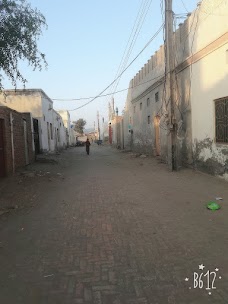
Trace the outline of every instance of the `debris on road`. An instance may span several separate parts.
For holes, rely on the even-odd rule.
[[[35,172],[34,172],[24,171],[26,172],[21,172],[21,176],[22,175],[26,177],[31,177],[31,178],[35,177]]]
[[[223,200],[224,199],[220,197],[216,197],[216,200],[219,201],[219,200]]]
[[[141,157],[139,158],[146,158],[147,156],[143,154],[139,156]]]
[[[221,206],[215,202],[209,202],[207,205],[207,207],[208,209],[213,211],[218,210],[222,207]]]
[[[0,211],[0,216],[4,214],[9,212],[9,210],[5,209],[1,210]]]
[[[51,275],[45,275],[44,278],[46,278],[54,276],[54,274],[49,274]]]

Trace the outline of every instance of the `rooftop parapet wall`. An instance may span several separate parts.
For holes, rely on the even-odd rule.
[[[132,88],[132,98],[134,98],[141,93],[146,89],[149,87],[161,77],[163,76],[165,68],[164,59],[164,46],[162,45],[159,50],[155,52],[155,53],[147,62],[135,76],[131,81],[129,87]]]
[[[227,20],[228,10],[228,0],[204,0],[187,18],[184,22],[179,24],[177,29],[173,35],[174,47],[175,63],[176,67],[193,55],[223,35],[228,32],[228,24]],[[159,76],[163,77],[165,70],[165,47],[162,45],[135,76],[130,83],[132,90],[131,94],[133,99],[135,98],[157,81],[159,80]]]

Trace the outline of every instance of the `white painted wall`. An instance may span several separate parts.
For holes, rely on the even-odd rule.
[[[191,56],[195,54],[204,54],[204,56],[193,64],[192,67],[183,66],[179,71],[177,75],[177,80],[179,84],[178,92],[181,94],[176,101],[182,111],[184,108],[183,128],[178,129],[178,142],[181,153],[186,153],[186,160],[191,163],[192,151],[192,141],[194,149],[195,141],[201,141],[207,138],[214,142],[215,132],[215,126],[214,99],[228,96],[228,41],[213,50],[208,54],[208,47],[217,40],[225,37],[228,32],[228,24],[227,20],[228,12],[228,0],[204,0],[201,4],[191,15],[176,31],[174,35],[175,47],[175,55],[176,65],[178,66],[185,61],[191,63]],[[153,120],[158,111],[162,112],[162,117],[163,121],[160,127],[161,151],[165,157],[167,146],[167,134],[164,116],[165,110],[164,105],[161,101],[164,87],[162,83],[148,93],[146,90],[159,80],[159,76],[164,76],[164,48],[163,45],[135,76],[130,82],[128,94],[125,106],[124,121],[124,142],[126,148],[136,147],[146,140],[149,147],[153,149],[155,138]],[[227,152],[227,145],[215,145],[213,142],[211,149],[208,148],[201,151],[200,156],[202,160],[209,160],[213,158],[221,164],[228,166]],[[154,96],[156,91],[159,91],[160,101],[156,104]],[[151,105],[147,108],[146,101],[150,97]],[[176,114],[179,121],[180,117],[179,109],[176,108]],[[146,117],[151,116],[151,124],[148,125]],[[133,132],[133,134],[129,133],[129,123]],[[142,110],[138,109],[142,101]],[[134,113],[134,106],[136,109]]]
[[[64,125],[67,130],[68,137],[67,140],[67,145],[71,145],[73,144],[72,139],[73,141],[72,136],[70,120],[70,115],[69,111],[65,110],[61,110],[59,111],[58,112],[62,118]]]
[[[0,105],[6,106],[12,109],[22,113],[24,112],[28,112],[32,113],[32,116],[37,119],[42,118],[41,98],[41,94],[40,90],[17,90],[15,93],[15,90],[7,90],[6,89],[5,94],[0,94]]]
[[[32,89],[30,90],[17,90],[15,93],[15,90],[9,90],[5,91],[7,98],[4,94],[0,94],[0,105],[4,105],[15,110],[19,112],[30,112],[32,115],[32,117],[38,119],[39,124],[39,128],[40,148],[42,152],[53,152],[57,149],[64,149],[67,145],[66,130],[62,117],[53,108],[53,102],[42,90],[38,89]],[[56,139],[57,135],[56,130],[59,129],[59,141]],[[52,133],[51,130],[51,125],[52,127]]]
[[[73,126],[71,126],[70,131],[70,142],[71,146],[75,146],[76,142],[76,138],[75,133],[73,129]]]
[[[51,134],[51,124],[52,126],[52,130],[54,125],[53,116],[53,102],[43,94],[41,95],[42,101],[42,110],[43,116],[41,120],[42,137],[42,141],[43,147],[42,146],[43,152],[53,151],[51,152],[55,151],[54,139],[54,135],[52,131],[52,137]]]
[[[227,168],[228,162],[228,144],[220,144],[216,143],[215,106],[215,100],[224,97],[228,97],[228,39],[225,39],[224,45],[220,46],[215,50],[194,64],[192,68],[191,102],[192,112],[192,132],[193,152],[195,153],[196,161],[202,166],[210,166],[213,174],[217,174],[221,177],[228,180]],[[212,42],[220,37],[224,37],[228,32],[228,24],[227,20],[228,12],[228,1],[204,1],[200,9],[200,23],[198,27],[198,34],[195,38],[194,49],[197,50]]]
[[[39,128],[40,150],[43,151],[47,151],[48,147],[47,146],[45,135],[46,129],[44,128],[43,117],[42,94],[42,90],[36,89],[38,90],[17,90],[15,93],[15,90],[7,90],[6,89],[5,94],[0,94],[0,105],[4,105],[10,108],[22,113],[25,112],[30,112],[32,115],[32,117],[38,119],[39,124]]]
[[[53,111],[54,129],[55,147],[56,150],[66,149],[67,145],[66,128],[65,127],[62,118],[59,113],[54,110]]]
[[[215,51],[198,62],[193,66],[192,89],[192,96],[191,100],[192,108],[192,136],[195,151],[198,144],[203,144],[199,157],[198,155],[199,161],[206,162],[212,160],[224,166],[228,160],[228,144],[217,144],[215,138],[215,100],[224,97],[228,97],[228,64],[227,57],[228,43]],[[208,139],[212,143],[208,145]],[[225,173],[224,178],[227,178]],[[227,151],[226,155],[224,151]]]

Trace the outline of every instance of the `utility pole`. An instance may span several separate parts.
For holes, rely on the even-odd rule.
[[[165,57],[166,71],[167,75],[165,76],[167,85],[166,90],[166,102],[168,105],[168,121],[169,119],[168,128],[168,166],[171,171],[177,170],[177,149],[176,138],[177,140],[176,131],[175,108],[175,72],[174,70],[175,66],[173,38],[173,19],[172,0],[165,0]]]
[[[99,117],[99,111],[97,111],[97,115],[98,125],[98,140],[100,140],[100,130]]]

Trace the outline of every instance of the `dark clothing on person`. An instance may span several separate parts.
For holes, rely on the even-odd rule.
[[[85,144],[86,144],[86,151],[89,156],[90,148],[90,143],[88,139],[87,140]]]

